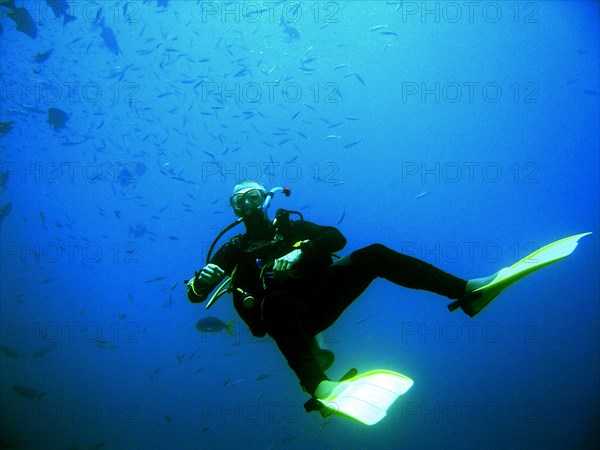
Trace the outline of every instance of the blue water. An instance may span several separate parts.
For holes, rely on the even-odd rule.
[[[45,1],[15,1],[31,15],[37,37],[15,28],[26,12],[1,6],[1,142],[2,186],[0,338],[0,441],[5,449],[198,449],[213,448],[434,449],[597,448],[599,419],[599,58],[598,2],[403,2],[399,1],[263,2],[152,1],[131,2],[72,2],[67,11],[75,20],[58,19]],[[213,237],[235,218],[227,202],[232,186],[241,178],[254,178],[268,187],[291,186],[292,197],[275,196],[270,213],[281,207],[300,210],[308,221],[337,226],[349,240],[341,255],[377,241],[467,279],[490,274],[552,241],[591,230],[572,255],[513,286],[476,318],[446,311],[446,299],[376,280],[322,338],[337,355],[329,377],[338,378],[349,369],[389,368],[413,377],[415,385],[375,427],[303,412],[304,394],[272,340],[253,338],[238,318],[233,333],[201,334],[193,325],[207,315],[228,322],[237,317],[228,296],[208,311],[187,301],[183,282],[202,266]],[[48,119],[50,107],[67,113],[66,123]],[[14,385],[33,390],[31,399],[16,393]]]

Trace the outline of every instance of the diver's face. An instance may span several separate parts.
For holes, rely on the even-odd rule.
[[[240,217],[248,217],[260,210],[263,203],[265,195],[262,191],[254,187],[249,187],[240,189],[231,196],[230,201],[236,215]]]

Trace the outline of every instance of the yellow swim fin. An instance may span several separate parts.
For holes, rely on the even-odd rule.
[[[374,425],[385,417],[389,408],[398,398],[409,390],[414,384],[413,380],[399,373],[381,369],[371,371],[354,376],[339,383],[328,397],[316,400],[322,404],[322,408],[326,408],[330,413],[348,417],[368,425]]]
[[[568,256],[574,251],[578,244],[578,240],[583,237],[592,233],[588,232],[564,238],[547,245],[534,252],[512,265],[503,269],[491,276],[486,284],[470,292],[460,299],[447,306],[452,312],[460,307],[465,313],[471,317],[475,316],[482,310],[505,289],[526,276],[536,271]]]

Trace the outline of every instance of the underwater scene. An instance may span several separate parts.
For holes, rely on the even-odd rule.
[[[590,0],[494,1],[310,0],[294,1],[118,0],[0,0],[0,449],[45,450],[356,449],[589,449],[600,444],[600,213],[599,2]]]

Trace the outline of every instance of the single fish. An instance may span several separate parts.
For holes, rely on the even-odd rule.
[[[357,140],[359,141],[354,141],[350,143],[345,145],[344,148],[347,149],[352,147],[362,142],[362,140]]]
[[[10,175],[10,172],[7,170],[5,170],[0,173],[0,187],[3,191],[6,185]]]
[[[12,124],[15,123],[12,121],[0,121],[0,135],[4,135],[9,133],[12,129],[13,128]]]
[[[200,320],[195,324],[195,328],[199,331],[203,333],[216,333],[226,330],[232,338],[234,335],[232,328],[235,318],[226,324],[218,318],[212,317],[207,317]]]
[[[361,76],[356,73],[354,73],[355,77],[362,85],[366,87],[366,84],[362,78]]]
[[[113,54],[118,55],[122,52],[121,51],[114,33],[112,29],[105,25],[104,19],[103,17],[99,25],[102,30],[100,34],[106,46]]]
[[[245,16],[250,18],[251,17],[257,15],[259,16],[263,14],[262,13],[270,11],[270,9],[268,8],[258,9],[257,6],[254,7],[257,8],[248,12],[247,12]]]
[[[0,207],[0,222],[8,216],[12,209],[12,204],[13,203],[9,202]]]
[[[66,0],[46,0],[46,2],[51,8],[56,18],[63,17],[63,25],[67,24],[67,23],[76,19],[76,17],[69,14],[68,13],[69,6]]]
[[[248,73],[252,74],[251,73],[248,66],[244,67],[234,74],[233,77],[236,78],[240,77]]]
[[[62,129],[69,118],[69,115],[64,111],[57,108],[48,108],[48,116],[47,121],[54,130],[57,131]]]
[[[159,276],[152,279],[146,280],[145,283],[150,283],[164,280],[167,278],[164,276]]]
[[[300,39],[300,32],[295,28],[291,26],[284,20],[283,13],[282,14],[280,22],[280,26],[282,26],[284,31],[288,36],[291,39]]]
[[[119,348],[119,346],[115,344],[113,344],[100,338],[96,338],[98,339],[94,339],[95,344],[100,348],[104,350],[113,350],[117,348]]]
[[[43,356],[50,351],[56,347],[57,347],[57,343],[51,343],[46,346],[41,348],[33,353],[31,354],[32,358],[39,358]]]
[[[42,63],[46,61],[50,57],[54,50],[52,49],[46,51],[41,53],[37,53],[34,58],[34,61],[37,63]]]
[[[340,225],[343,221],[345,217],[346,211],[345,209],[344,209],[337,223],[337,225]]]
[[[12,388],[15,393],[20,396],[27,399],[31,400],[35,399],[40,400],[46,395],[46,392],[41,392],[21,386],[17,385],[13,385]]]
[[[18,358],[21,356],[19,351],[3,345],[0,345],[0,353],[12,358]]]
[[[37,37],[37,27],[32,17],[27,9],[23,7],[15,7],[14,0],[10,0],[2,3],[2,5],[11,9],[11,11],[6,15],[14,21],[16,26],[16,30],[22,32],[30,37],[34,39]]]

